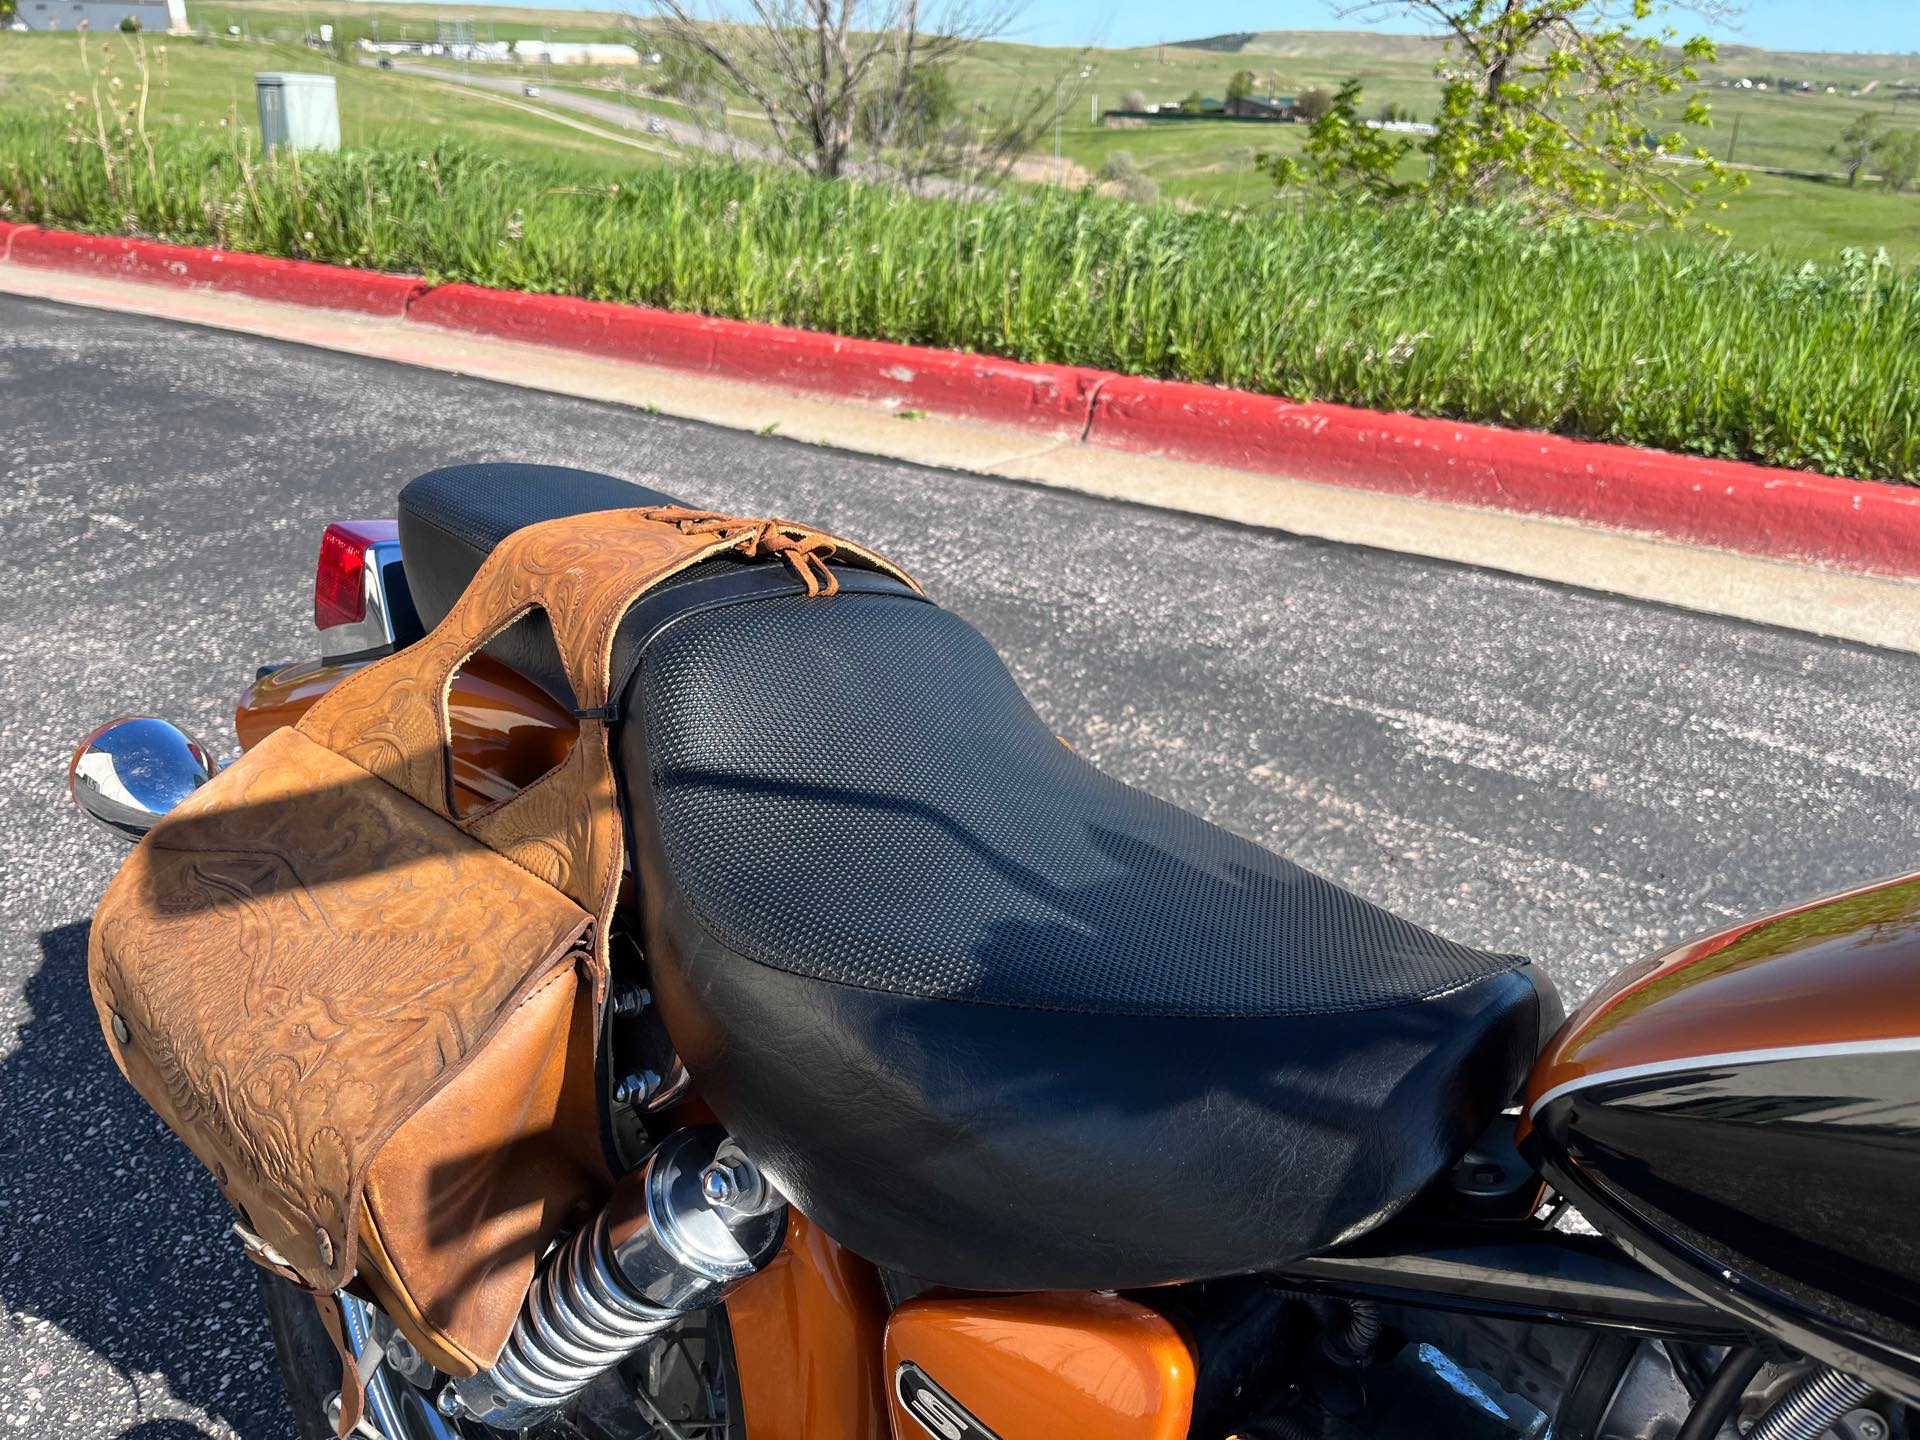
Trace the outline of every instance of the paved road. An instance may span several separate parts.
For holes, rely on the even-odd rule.
[[[656,135],[682,146],[739,159],[773,160],[779,157],[772,146],[739,136],[723,133],[701,124],[631,107],[613,99],[601,99],[541,84],[538,100],[542,105],[574,112],[617,130]],[[525,77],[452,69],[397,60],[392,68],[399,72],[517,97],[522,96],[529,82]],[[652,130],[649,123],[657,121],[661,129]]]
[[[538,104],[572,112],[613,128],[656,137],[682,147],[732,159],[783,162],[786,157],[777,145],[716,128],[700,121],[661,115],[655,111],[633,108],[617,100],[584,95],[541,82]],[[400,61],[392,67],[400,72],[468,86],[503,95],[522,96],[529,81],[525,77],[444,68]],[[930,194],[990,198],[996,191],[944,176],[920,176],[913,181],[914,188]],[[846,174],[875,181],[899,173],[871,161],[852,163]]]
[[[1102,767],[1274,847],[1434,928],[1473,943],[1532,952],[1576,995],[1616,965],[1705,925],[1913,865],[1920,822],[1920,660],[1481,572],[709,428],[657,416],[163,322],[0,297],[0,914],[0,1431],[75,1437],[285,1436],[280,1395],[249,1276],[209,1183],[111,1070],[81,975],[86,918],[117,854],[64,805],[63,766],[71,744],[98,719],[151,707],[231,747],[230,705],[255,662],[309,654],[309,576],[319,528],[328,517],[388,513],[399,482],[442,462],[511,457],[603,468],[727,509],[815,518],[893,553],[999,646],[1050,723]]]

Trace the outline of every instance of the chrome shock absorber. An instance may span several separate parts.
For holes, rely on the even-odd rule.
[[[760,1270],[773,1258],[786,1234],[787,1204],[717,1126],[678,1130],[654,1149],[640,1167],[623,1178],[599,1216],[549,1255],[529,1293],[511,1336],[491,1369],[453,1381],[440,1395],[441,1408],[504,1430],[518,1430],[551,1412],[680,1316],[718,1304],[737,1283]]]

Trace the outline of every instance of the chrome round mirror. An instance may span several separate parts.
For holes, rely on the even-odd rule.
[[[174,725],[158,718],[141,716],[118,719],[94,730],[77,748],[69,768],[69,789],[79,809],[126,841],[137,842],[156,821],[214,775],[217,767],[203,746]]]

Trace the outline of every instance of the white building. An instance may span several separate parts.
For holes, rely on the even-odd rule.
[[[184,34],[189,30],[184,0],[17,0],[15,19],[17,27],[32,31],[114,31],[129,15],[136,20],[143,31]]]
[[[525,63],[549,62],[553,64],[624,65],[638,65],[641,58],[634,46],[623,44],[556,42],[532,39],[514,41],[513,52],[516,60]]]

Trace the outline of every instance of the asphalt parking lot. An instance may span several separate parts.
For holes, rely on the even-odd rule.
[[[1574,999],[1616,966],[1707,926],[1913,866],[1920,815],[1920,659],[1469,569],[848,454],[597,404],[181,325],[0,297],[0,855],[0,1425],[27,1435],[168,1439],[291,1434],[251,1275],[211,1184],[120,1079],[101,1046],[83,975],[87,915],[120,852],[65,804],[64,767],[74,741],[99,720],[141,709],[170,716],[231,754],[231,704],[257,664],[309,654],[312,557],[325,520],[390,513],[395,489],[416,472],[458,460],[519,459],[601,468],[725,510],[811,519],[887,551],[996,643],[1049,723],[1093,761],[1463,942],[1535,954]]]

